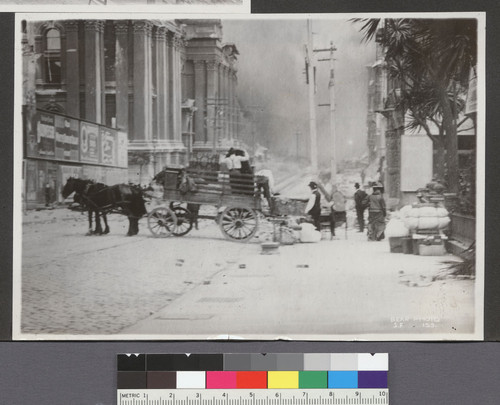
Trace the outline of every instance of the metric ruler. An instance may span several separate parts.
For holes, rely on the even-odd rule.
[[[117,405],[124,405],[338,405],[346,405],[377,404],[384,405],[389,404],[389,394],[388,389],[258,389],[254,390],[242,389],[231,389],[227,390],[221,389],[200,390],[184,389],[118,389],[117,394]]]

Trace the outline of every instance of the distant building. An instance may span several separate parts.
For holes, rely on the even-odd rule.
[[[45,202],[47,187],[52,190],[51,201],[60,200],[60,189],[70,175],[89,178],[109,184],[128,181],[145,184],[164,166],[187,165],[190,154],[198,150],[216,152],[237,140],[239,109],[236,99],[236,56],[238,52],[234,44],[222,45],[222,28],[219,20],[160,21],[156,20],[61,20],[23,23],[23,50],[25,199],[29,206]]]
[[[195,136],[193,144],[193,151],[195,155],[216,153],[239,142],[239,126],[241,110],[236,96],[237,78],[237,57],[239,53],[235,44],[222,42],[222,26],[219,20],[183,20],[187,40],[185,48],[185,62],[183,66],[183,99],[194,100],[194,105],[196,109],[192,126]]]

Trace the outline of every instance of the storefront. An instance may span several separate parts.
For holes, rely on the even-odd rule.
[[[25,113],[25,150],[23,166],[24,192],[25,201],[27,209],[62,202],[61,190],[69,177],[74,177],[90,179],[107,184],[114,184],[127,181],[127,134],[115,129],[62,115],[40,110]]]

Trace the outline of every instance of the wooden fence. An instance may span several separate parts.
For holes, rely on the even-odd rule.
[[[460,214],[452,213],[454,214],[450,214],[451,221],[450,228],[452,238],[461,242],[465,244],[469,244],[476,240],[476,221],[474,217]]]

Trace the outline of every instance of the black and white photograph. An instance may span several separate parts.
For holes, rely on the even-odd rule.
[[[216,339],[303,340],[483,340],[484,277],[485,13],[262,15],[203,15],[157,14],[147,17],[110,13],[42,14],[16,14],[16,30],[13,338],[17,340]]]

